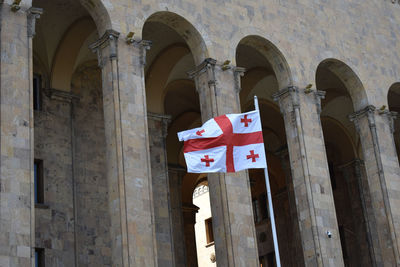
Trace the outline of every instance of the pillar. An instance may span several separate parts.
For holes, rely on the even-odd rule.
[[[170,199],[172,222],[172,231],[174,248],[175,260],[175,267],[186,267],[186,249],[184,231],[184,225],[182,201],[182,184],[183,178],[186,173],[186,170],[180,167],[175,167],[169,166],[168,171],[169,181],[170,195]]]
[[[195,232],[196,214],[199,209],[196,205],[185,203],[182,207],[184,226],[184,233],[185,237],[184,238],[186,245],[186,267],[198,267],[197,255],[196,238]]]
[[[170,116],[150,113],[148,115],[148,124],[149,130],[151,170],[152,178],[153,199],[154,207],[155,230],[157,250],[157,258],[158,266],[176,266],[175,261],[174,247],[172,231],[173,223],[172,218],[170,198],[169,181],[166,145],[166,140]]]
[[[320,119],[320,100],[325,94],[319,91],[305,92],[300,90],[296,87],[289,87],[280,91],[274,95],[274,100],[278,102],[284,119],[292,176],[293,189],[297,210],[299,227],[305,266],[344,266],[333,196],[330,180],[324,141]],[[328,231],[332,233],[331,238],[327,233]]]
[[[1,196],[0,207],[0,266],[29,266],[33,264],[35,238],[34,233],[34,179],[33,166],[34,162],[33,147],[34,143],[33,134],[33,100],[32,93],[33,89],[32,76],[32,39],[35,33],[35,20],[40,17],[42,10],[37,8],[29,8],[22,3],[13,7],[8,3],[0,1],[0,54],[0,98],[1,102],[0,123],[0,145],[1,149],[0,170],[0,192]]]
[[[242,171],[234,173],[217,173],[208,175],[208,180],[210,195],[210,201],[213,220],[213,230],[215,243],[217,265],[222,266],[258,266],[258,254],[256,234],[254,225],[251,196],[250,185],[247,172]],[[215,60],[208,58],[193,71],[189,75],[194,78],[197,90],[199,94],[202,117],[203,122],[213,117],[224,114],[235,113],[240,113],[239,93],[240,89],[240,76],[244,71],[244,69],[228,65],[222,65]]]
[[[370,198],[364,195],[364,185],[367,179],[361,169],[364,167],[362,160],[356,159],[339,167],[339,169],[342,173],[346,184],[346,190],[348,191],[349,201],[348,205],[350,209],[350,213],[352,214],[355,232],[351,234],[355,238],[357,243],[349,248],[347,249],[355,248],[347,252],[352,256],[353,262],[349,262],[350,266],[355,266],[358,264],[362,266],[372,266],[371,255],[372,255],[370,249],[373,248],[369,245],[373,242],[370,236],[367,206],[370,202],[365,198]]]
[[[143,40],[127,43],[118,39],[119,33],[108,29],[103,36],[90,47],[97,52],[100,67],[102,71],[103,102],[105,127],[107,174],[111,227],[110,232],[112,239],[112,266],[156,266],[156,254],[155,231],[153,214],[152,184],[149,154],[149,141],[145,95],[144,74],[145,54],[151,43]]]
[[[348,117],[355,123],[356,130],[359,134],[362,148],[367,179],[367,193],[371,199],[371,207],[372,211],[369,220],[372,225],[371,230],[373,250],[373,257],[376,265],[381,266],[391,266],[400,265],[399,251],[400,243],[400,201],[398,197],[400,194],[400,170],[393,137],[394,125],[393,121],[396,114],[385,110],[377,110],[374,106],[370,105]]]
[[[297,266],[301,267],[304,266],[304,258],[302,250],[302,244],[300,235],[298,214],[297,213],[295,194],[294,193],[292,179],[290,165],[290,161],[287,147],[280,149],[276,154],[280,159],[282,168],[284,172],[287,190],[289,205],[290,225],[288,233],[288,237],[290,256],[291,266]]]

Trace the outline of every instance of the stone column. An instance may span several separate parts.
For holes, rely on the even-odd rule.
[[[196,205],[190,204],[184,204],[182,207],[183,216],[184,224],[184,232],[185,238],[184,238],[186,245],[186,267],[198,267],[197,255],[196,238],[195,232],[196,214],[199,209]]]
[[[183,178],[186,173],[186,170],[182,168],[169,166],[168,171],[169,180],[170,196],[170,201],[172,221],[172,228],[174,249],[175,259],[175,267],[186,267],[186,251],[184,231],[184,223],[182,207],[182,184]]]
[[[326,154],[320,119],[320,100],[325,94],[319,91],[310,93],[300,92],[297,87],[288,87],[275,94],[274,99],[279,102],[280,108],[284,118],[292,175],[293,190],[297,207],[298,220],[304,258],[306,266],[344,266],[333,196],[330,180]],[[327,231],[332,233],[331,237],[327,236]]]
[[[168,125],[170,121],[170,116],[160,115],[161,114],[148,113],[148,119],[149,133],[152,182],[155,224],[155,229],[157,249],[157,256],[158,266],[175,266],[175,258],[172,231],[172,219],[168,175],[168,168],[166,148],[166,138],[168,129]]]
[[[348,163],[338,167],[341,172],[342,172],[346,185],[350,202],[349,205],[353,220],[355,232],[354,234],[357,242],[356,246],[351,246],[354,250],[348,253],[352,255],[351,259],[356,262],[349,262],[350,266],[354,266],[358,264],[362,266],[373,266],[371,259],[372,246],[369,245],[373,242],[370,233],[369,228],[368,212],[367,214],[368,207],[367,206],[370,202],[366,199],[363,188],[366,181],[365,175],[362,175],[361,169],[363,166],[363,161],[356,159]]]
[[[14,6],[0,1],[0,55],[0,95],[1,101],[0,124],[0,145],[1,149],[0,170],[0,242],[2,249],[0,249],[0,266],[29,266],[33,265],[34,247],[34,178],[33,168],[34,160],[33,147],[34,143],[33,134],[33,103],[32,92],[33,88],[32,77],[32,39],[35,33],[35,20],[43,13],[41,9],[27,7],[23,4]]]
[[[371,220],[376,226],[371,230],[374,252],[374,258],[377,265],[393,266],[400,265],[399,251],[400,243],[400,203],[399,199],[400,191],[400,170],[394,143],[393,133],[394,129],[393,124],[393,120],[396,114],[385,110],[377,110],[371,105],[349,116],[354,123],[359,134],[363,152],[367,181],[367,192],[371,198],[372,211],[372,216]]]
[[[99,65],[102,69],[103,100],[106,143],[107,176],[109,191],[109,206],[111,219],[112,255],[113,266],[156,266],[156,254],[155,231],[153,212],[152,188],[149,153],[149,138],[148,133],[144,78],[145,51],[150,46],[149,42],[143,41],[134,41],[128,44],[118,39],[119,33],[108,29],[103,36],[90,47],[98,54]]]
[[[276,154],[280,159],[283,171],[284,171],[285,175],[286,184],[289,203],[290,217],[290,222],[291,226],[288,235],[289,249],[291,253],[289,257],[291,261],[291,266],[297,266],[301,267],[304,266],[304,258],[301,239],[300,235],[298,214],[297,213],[296,201],[293,186],[290,165],[290,161],[287,147],[285,146],[284,148],[279,150]]]
[[[250,185],[247,172],[241,170],[241,172],[222,174],[212,174],[208,175],[208,179],[210,194],[210,201],[213,219],[213,230],[214,234],[217,264],[221,266],[258,266],[258,251],[253,216]],[[239,93],[240,89],[240,76],[244,71],[244,69],[228,65],[222,65],[218,63],[213,59],[207,59],[194,70],[189,75],[194,78],[197,90],[199,94],[202,117],[203,122],[213,117],[224,114],[231,113],[240,113]]]

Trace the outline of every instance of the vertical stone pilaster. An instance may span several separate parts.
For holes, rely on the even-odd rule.
[[[348,163],[342,165],[338,167],[342,173],[344,178],[350,202],[349,205],[354,225],[355,232],[351,234],[355,237],[357,244],[348,248],[350,249],[355,248],[347,252],[352,255],[351,259],[355,262],[349,262],[350,266],[361,264],[361,266],[376,266],[372,264],[373,246],[371,245],[373,242],[370,230],[371,226],[371,223],[368,218],[370,207],[369,195],[366,196],[364,189],[366,181],[366,177],[362,171],[363,165],[363,161],[359,159],[356,159]]]
[[[103,36],[90,47],[98,54],[99,65],[102,69],[102,78],[107,160],[107,177],[109,189],[109,205],[111,220],[112,254],[113,266],[156,266],[157,253],[156,249],[154,220],[153,213],[152,184],[149,153],[149,143],[144,78],[144,69],[146,49],[150,48],[150,43],[146,41],[135,41],[129,44],[118,39],[119,33],[108,29]]]
[[[33,86],[32,81],[32,39],[34,35],[34,22],[41,14],[41,9],[22,7],[19,11],[13,12],[10,5],[1,1],[0,6],[0,55],[0,98],[1,102],[0,121],[0,146],[1,150],[0,169],[0,243],[2,248],[0,252],[0,266],[29,266],[33,264],[32,258],[34,254],[34,204],[33,149],[33,105],[31,94]]]
[[[289,247],[290,253],[291,265],[296,266],[303,267],[305,262],[303,252],[301,239],[299,227],[299,219],[297,211],[296,202],[293,186],[292,180],[292,176],[290,167],[290,161],[287,147],[282,148],[276,154],[280,159],[283,171],[284,171],[285,177],[288,196],[291,224],[288,236]]]
[[[169,183],[169,177],[166,150],[166,140],[170,116],[151,113],[148,113],[148,119],[149,133],[152,182],[155,224],[155,229],[157,248],[157,256],[158,266],[176,266],[175,261],[174,246],[172,230],[173,225],[171,209]]]
[[[303,251],[305,266],[344,266],[341,250],[340,240],[328,167],[322,130],[319,114],[321,109],[320,98],[324,97],[324,92],[318,91],[307,94],[299,91],[298,87],[289,87],[274,94],[274,99],[279,102],[280,108],[284,118],[292,175],[293,190],[297,206],[298,220]],[[332,233],[331,239],[327,236],[327,231]]]
[[[184,232],[185,238],[184,238],[186,245],[186,267],[197,267],[198,265],[197,255],[196,240],[195,229],[196,217],[196,213],[198,213],[199,208],[195,205],[186,203],[182,205],[183,218],[184,224]]]
[[[255,229],[254,225],[252,207],[250,185],[247,173],[244,171],[224,174],[212,174],[208,175],[211,207],[213,219],[213,230],[214,234],[217,264],[220,266],[258,266],[258,253]],[[244,69],[228,65],[221,65],[216,60],[208,58],[198,68],[189,74],[195,81],[196,87],[199,94],[202,117],[203,122],[213,117],[224,114],[240,112],[239,94],[240,88],[240,77],[243,73]]]
[[[182,184],[183,178],[186,173],[186,170],[182,168],[169,166],[168,171],[170,194],[170,199],[172,222],[172,231],[174,244],[175,264],[176,267],[186,267],[186,251],[184,231],[184,223],[182,207]]]
[[[375,259],[376,265],[384,265],[392,266],[400,264],[399,252],[400,242],[400,202],[397,197],[400,193],[400,183],[398,182],[400,177],[400,170],[394,143],[393,134],[393,119],[397,115],[386,110],[377,110],[371,105],[349,116],[350,120],[355,123],[356,129],[360,136],[364,158],[367,181],[367,192],[371,198],[371,207],[373,211],[371,221],[375,222],[375,228],[371,229]]]

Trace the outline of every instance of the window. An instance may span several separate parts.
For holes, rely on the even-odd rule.
[[[206,236],[207,244],[209,244],[213,242],[214,242],[213,230],[212,223],[212,218],[209,218],[205,220]]]
[[[259,208],[259,204],[257,199],[255,197],[252,202],[253,208],[254,222],[256,223],[260,221]]]
[[[35,248],[35,267],[44,267],[45,265],[44,249],[42,248]]]
[[[34,110],[41,110],[41,76],[39,75],[34,74],[33,77],[33,106]]]
[[[44,192],[43,173],[43,161],[38,159],[35,159],[34,162],[34,194],[35,204],[43,204],[44,202]]]

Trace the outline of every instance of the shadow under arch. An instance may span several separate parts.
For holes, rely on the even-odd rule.
[[[71,24],[64,34],[60,41],[54,57],[50,78],[50,86],[59,90],[70,91],[70,84],[71,78],[75,69],[76,61],[84,43],[91,34],[96,31],[96,27],[91,17],[87,16],[78,20]]]
[[[250,35],[241,39],[236,48],[236,61],[239,65],[238,56],[238,51],[240,46],[246,46],[254,49],[266,59],[272,72],[274,73],[278,82],[279,90],[287,87],[292,85],[293,81],[291,72],[288,64],[286,60],[281,52],[273,43],[266,39],[260,36],[256,35]],[[243,67],[247,66],[240,66]]]
[[[368,100],[366,92],[364,87],[361,81],[355,72],[345,63],[337,59],[333,58],[329,58],[320,62],[317,68],[316,77],[318,76],[318,72],[323,68],[328,70],[332,73],[342,82],[344,86],[351,98],[353,103],[354,110],[357,111],[363,108],[368,105]]]
[[[392,112],[398,112],[397,116],[399,116],[400,112],[400,82],[396,82],[390,86],[388,93],[387,98],[389,109]],[[395,118],[393,125],[395,146],[396,148],[397,156],[400,163],[400,120],[398,117],[396,120]]]
[[[146,23],[151,22],[157,22],[162,23],[166,25],[174,30],[184,39],[192,53],[196,65],[198,65],[205,59],[209,57],[209,53],[206,45],[204,40],[198,30],[187,20],[183,17],[175,13],[167,11],[160,11],[155,13],[148,17],[144,24],[143,29],[145,29]]]

